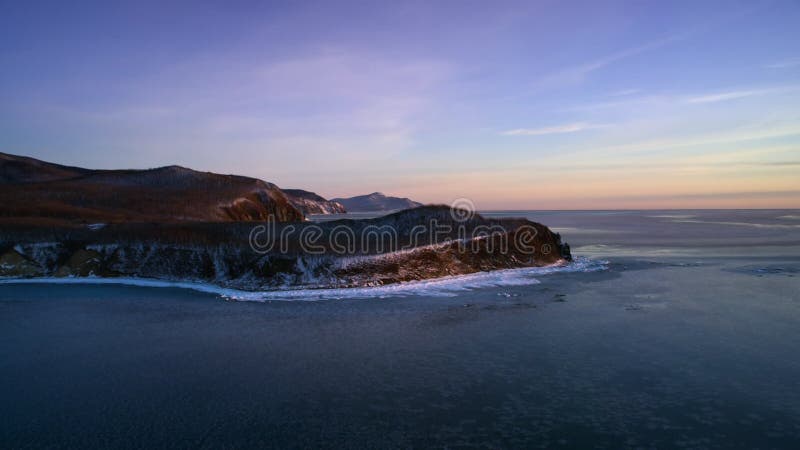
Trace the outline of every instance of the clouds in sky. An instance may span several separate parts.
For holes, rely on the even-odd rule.
[[[523,128],[513,129],[501,132],[502,135],[511,136],[535,136],[555,134],[574,133],[586,130],[601,128],[605,127],[607,125],[602,125],[586,123],[572,123],[560,125],[537,128]]]
[[[301,4],[224,7],[198,6],[189,11],[175,5],[158,10],[158,22],[148,8],[72,10],[57,14],[21,7],[0,18],[0,93],[0,151],[25,154],[67,164],[97,167],[148,167],[171,164],[260,177],[286,187],[308,188],[330,197],[383,191],[434,203],[465,196],[481,201],[479,207],[538,207],[542,202],[540,165],[545,163],[553,170],[547,195],[561,200],[560,207],[581,207],[580,194],[593,188],[608,199],[595,207],[612,207],[626,189],[664,196],[689,189],[723,192],[774,188],[783,192],[797,191],[787,175],[796,165],[723,164],[738,161],[729,151],[745,142],[765,149],[799,145],[800,101],[797,79],[800,6],[788,2],[709,23],[719,5],[700,3],[603,6],[517,3],[454,5],[445,3],[371,6],[344,2],[311,7]],[[684,185],[631,173],[652,173],[654,165],[663,165],[657,176],[686,176],[685,166],[666,163],[692,152],[710,156]],[[607,165],[588,179],[574,176],[575,159],[586,165]],[[716,165],[727,168],[715,172],[716,186],[696,175]],[[770,162],[797,160],[784,154],[764,153]]]
[[[724,92],[688,98],[687,103],[712,103],[738,99],[758,95],[762,95],[773,91],[765,88],[761,90],[754,90],[736,91]]]
[[[533,85],[534,93],[544,89],[550,89],[569,86],[584,82],[593,72],[597,71],[613,64],[638,55],[656,50],[663,47],[686,38],[686,34],[681,33],[654,40],[641,45],[622,49],[617,51],[584,63],[557,70],[535,81]]]

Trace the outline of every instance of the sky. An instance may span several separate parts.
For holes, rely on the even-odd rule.
[[[146,168],[176,164],[200,170],[254,176],[287,188],[303,188],[329,197],[345,197],[379,191],[428,203],[449,203],[458,198],[470,199],[478,209],[800,208],[800,1],[652,1],[606,2],[530,1],[186,2],[15,2],[0,0],[0,151],[90,168]]]

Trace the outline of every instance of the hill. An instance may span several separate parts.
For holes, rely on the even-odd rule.
[[[198,221],[209,222],[262,221],[272,216],[278,221],[302,221],[304,216],[275,184],[248,177],[201,172],[177,166],[171,166],[142,170],[95,170],[57,165],[31,158],[0,153],[0,223],[45,224],[149,222],[175,222]]]
[[[558,264],[570,259],[569,247],[562,243],[560,236],[543,225],[522,219],[489,219],[476,214],[465,221],[454,221],[449,207],[442,205],[406,210],[378,218],[362,220],[343,219],[322,223],[274,223],[274,228],[252,243],[253,223],[121,223],[95,229],[83,226],[0,226],[0,277],[65,277],[70,276],[133,277],[178,281],[200,281],[247,290],[372,286],[502,269]],[[410,232],[422,226],[425,232]],[[450,225],[444,233],[442,225]]]
[[[379,192],[376,192],[371,194],[347,198],[336,198],[331,200],[341,204],[350,212],[394,211],[418,207],[423,205],[420,203],[407,198],[391,197]]]

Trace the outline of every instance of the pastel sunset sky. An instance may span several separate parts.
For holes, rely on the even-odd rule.
[[[473,200],[478,209],[745,208],[800,207],[800,1],[694,1],[566,2],[562,1],[188,2],[18,2],[3,2],[0,11],[0,151],[91,168],[143,168],[177,164],[200,170],[256,176],[287,188],[304,188],[332,198],[380,191],[425,202],[447,203],[462,196]]]

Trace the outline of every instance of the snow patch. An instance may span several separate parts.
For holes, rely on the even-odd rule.
[[[306,289],[292,289],[252,292],[226,288],[212,285],[206,283],[133,278],[101,278],[97,277],[63,278],[1,279],[0,284],[110,284],[149,287],[159,287],[180,288],[215,294],[228,299],[242,301],[310,301],[352,298],[380,298],[414,296],[454,297],[460,292],[492,287],[533,285],[541,283],[536,277],[559,273],[592,272],[601,271],[607,268],[608,262],[577,257],[572,263],[564,262],[549,266],[502,270],[464,275],[451,276],[428,280],[408,282],[375,287]]]

